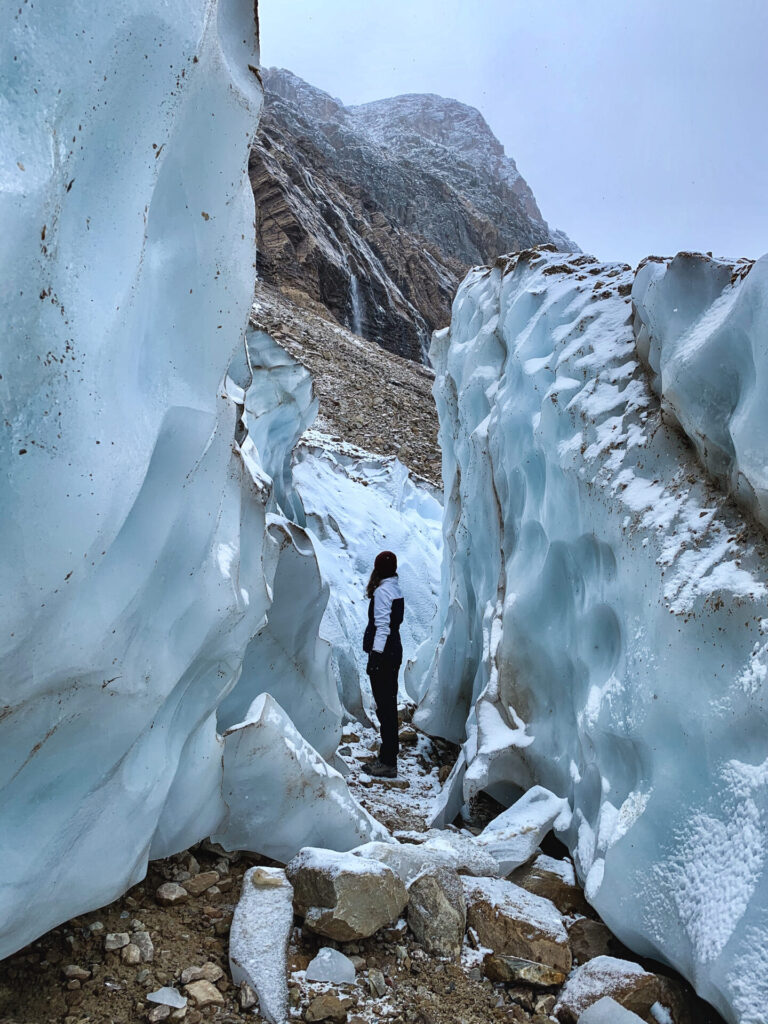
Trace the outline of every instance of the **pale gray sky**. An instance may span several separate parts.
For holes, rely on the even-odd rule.
[[[349,104],[411,92],[431,92],[453,97],[479,108],[531,186],[546,219],[599,257],[636,262],[648,253],[668,254],[683,249],[714,250],[716,254],[755,257],[768,251],[768,0],[260,0],[263,63],[285,67]]]

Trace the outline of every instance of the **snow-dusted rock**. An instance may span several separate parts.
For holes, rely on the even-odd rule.
[[[330,947],[322,947],[306,968],[305,977],[307,982],[326,982],[336,984],[353,984],[356,976],[355,966],[349,958],[337,950]]]
[[[534,895],[506,880],[491,878],[473,878],[464,876],[463,881],[467,907],[467,926],[475,930],[482,945],[496,952],[510,955],[550,966],[567,973],[572,965],[566,932],[561,915],[550,901]]]
[[[390,868],[379,862],[350,854],[309,847],[304,849],[287,865],[286,873],[294,888],[294,902],[297,913],[304,918],[304,925],[311,930],[339,941],[350,941],[368,937],[397,919],[406,905],[408,897],[404,884]]]
[[[421,728],[465,743],[464,800],[483,788],[507,804],[538,783],[568,801],[574,813],[564,833],[588,899],[612,931],[630,948],[673,964],[733,1023],[756,1024],[755,1005],[768,1005],[768,874],[765,809],[768,798],[768,554],[763,533],[715,486],[677,430],[666,425],[634,340],[630,268],[533,251],[471,273],[456,298],[451,329],[433,340],[446,495],[441,630],[422,650],[413,669],[426,688],[414,721]]]
[[[429,952],[440,956],[457,957],[461,950],[466,928],[466,902],[460,876],[454,870],[444,867],[431,867],[421,873],[408,887],[408,925],[419,943]]]
[[[685,997],[678,983],[668,978],[644,970],[639,964],[601,955],[575,970],[561,991],[553,1015],[563,1024],[576,1024],[585,1010],[603,997],[609,996],[623,1007],[645,1020],[659,1019],[651,1016],[653,1006],[657,1006],[667,1012],[674,1024],[694,1024]]]
[[[509,880],[535,894],[551,900],[562,914],[589,913],[589,908],[584,897],[583,890],[576,880],[573,864],[569,859],[558,860],[540,853],[530,864],[523,865],[512,872],[509,876]]]
[[[261,1013],[272,1024],[282,1024],[288,1013],[287,970],[287,947],[293,920],[293,889],[283,869],[255,867],[245,873],[240,899],[234,911],[229,941],[230,970],[235,985],[247,984],[258,996]]]
[[[686,432],[705,468],[764,525],[768,527],[768,418],[765,400],[768,382],[768,255],[757,261],[726,261],[699,254],[682,253],[670,261],[647,260],[639,269],[632,291],[638,352],[653,374],[654,388],[661,397],[665,413]]]
[[[221,830],[211,838],[226,849],[249,849],[287,863],[302,847],[315,843],[334,849],[351,849],[366,840],[385,840],[388,836],[387,830],[356,802],[339,772],[326,763],[302,736],[275,700],[268,694],[262,694],[254,700],[245,720],[225,732],[223,796],[230,810]]]
[[[473,837],[460,833],[431,829],[423,834],[423,843],[393,843],[373,842],[362,845],[353,851],[358,856],[376,860],[391,867],[407,885],[425,870],[434,867],[444,867],[463,873],[479,876],[501,876],[504,872],[491,854],[477,845]]]
[[[578,1018],[578,1024],[644,1024],[643,1019],[636,1014],[627,1010],[610,997],[606,996],[589,1006]]]
[[[490,822],[476,839],[477,844],[487,850],[499,862],[503,876],[530,860],[534,855],[542,839],[554,827],[562,830],[568,827],[571,815],[568,802],[540,786],[531,789],[513,805]]]

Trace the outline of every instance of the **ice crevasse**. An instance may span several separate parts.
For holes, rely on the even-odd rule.
[[[421,727],[464,744],[443,801],[456,807],[483,788],[506,802],[536,783],[567,799],[573,813],[559,822],[589,899],[615,933],[633,949],[676,966],[732,1022],[759,1024],[768,1001],[768,547],[763,531],[704,470],[696,449],[667,417],[640,355],[661,351],[661,378],[665,378],[666,313],[677,316],[689,299],[685,281],[676,292],[673,268],[661,263],[635,277],[628,267],[534,249],[469,273],[454,303],[451,326],[432,341],[445,487],[444,564],[437,632],[410,670],[409,687],[421,698],[416,720]],[[732,274],[699,257],[698,277],[720,276],[684,325],[705,349],[716,303],[730,303],[742,366],[752,353],[759,380],[766,368],[765,336],[753,311],[765,310],[764,263]],[[687,389],[677,419],[710,423],[724,433],[711,408],[724,385],[719,360],[698,360],[697,392]],[[670,275],[653,293],[646,278]],[[730,466],[739,463],[739,442],[734,436]]]
[[[318,634],[329,594],[288,473],[291,449],[316,412],[309,376],[266,335],[246,330],[253,289],[253,201],[245,166],[261,103],[253,0],[158,4],[129,0],[118,7],[82,3],[6,8],[0,39],[0,282],[4,336],[0,371],[3,441],[0,451],[0,846],[0,958],[74,914],[105,905],[144,876],[148,858],[167,856],[214,832],[220,841],[285,857],[306,843],[347,848],[387,835],[351,797],[341,775],[327,762],[337,745],[343,711],[331,665],[331,645]],[[249,801],[248,786],[274,794],[274,800]]]

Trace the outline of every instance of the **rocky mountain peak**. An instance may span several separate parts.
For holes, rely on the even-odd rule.
[[[487,263],[502,254],[549,241],[564,249],[577,249],[564,235],[551,231],[541,215],[532,192],[479,111],[459,101],[429,94],[405,95],[350,107],[284,69],[264,69],[265,108],[249,169],[256,199],[259,276],[289,294],[293,289],[324,306],[338,322],[390,350],[423,361],[432,330],[447,324],[454,293],[470,265]]]

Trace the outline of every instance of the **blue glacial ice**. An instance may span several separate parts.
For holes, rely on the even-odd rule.
[[[569,803],[572,813],[558,822],[590,901],[617,935],[635,950],[674,965],[733,1023],[758,1024],[768,1000],[768,690],[768,547],[763,533],[710,474],[682,433],[667,421],[637,348],[665,380],[668,313],[700,326],[688,334],[698,383],[674,399],[679,420],[725,429],[713,413],[727,381],[730,355],[720,337],[720,360],[707,357],[704,324],[728,292],[731,337],[737,376],[753,358],[757,382],[766,373],[764,260],[740,282],[723,281],[721,265],[703,260],[700,268],[650,265],[637,278],[623,265],[602,265],[590,257],[533,251],[470,272],[454,303],[451,326],[432,341],[445,487],[444,557],[438,628],[410,669],[424,693],[415,720],[423,729],[464,743],[452,788],[466,801],[483,788],[507,804],[538,783]],[[761,491],[734,427],[751,420],[761,437],[760,404],[744,375],[732,424],[731,480],[741,471]],[[693,309],[687,282],[692,274],[702,284]],[[672,338],[668,362],[678,358]],[[455,814],[456,792],[446,797]]]

